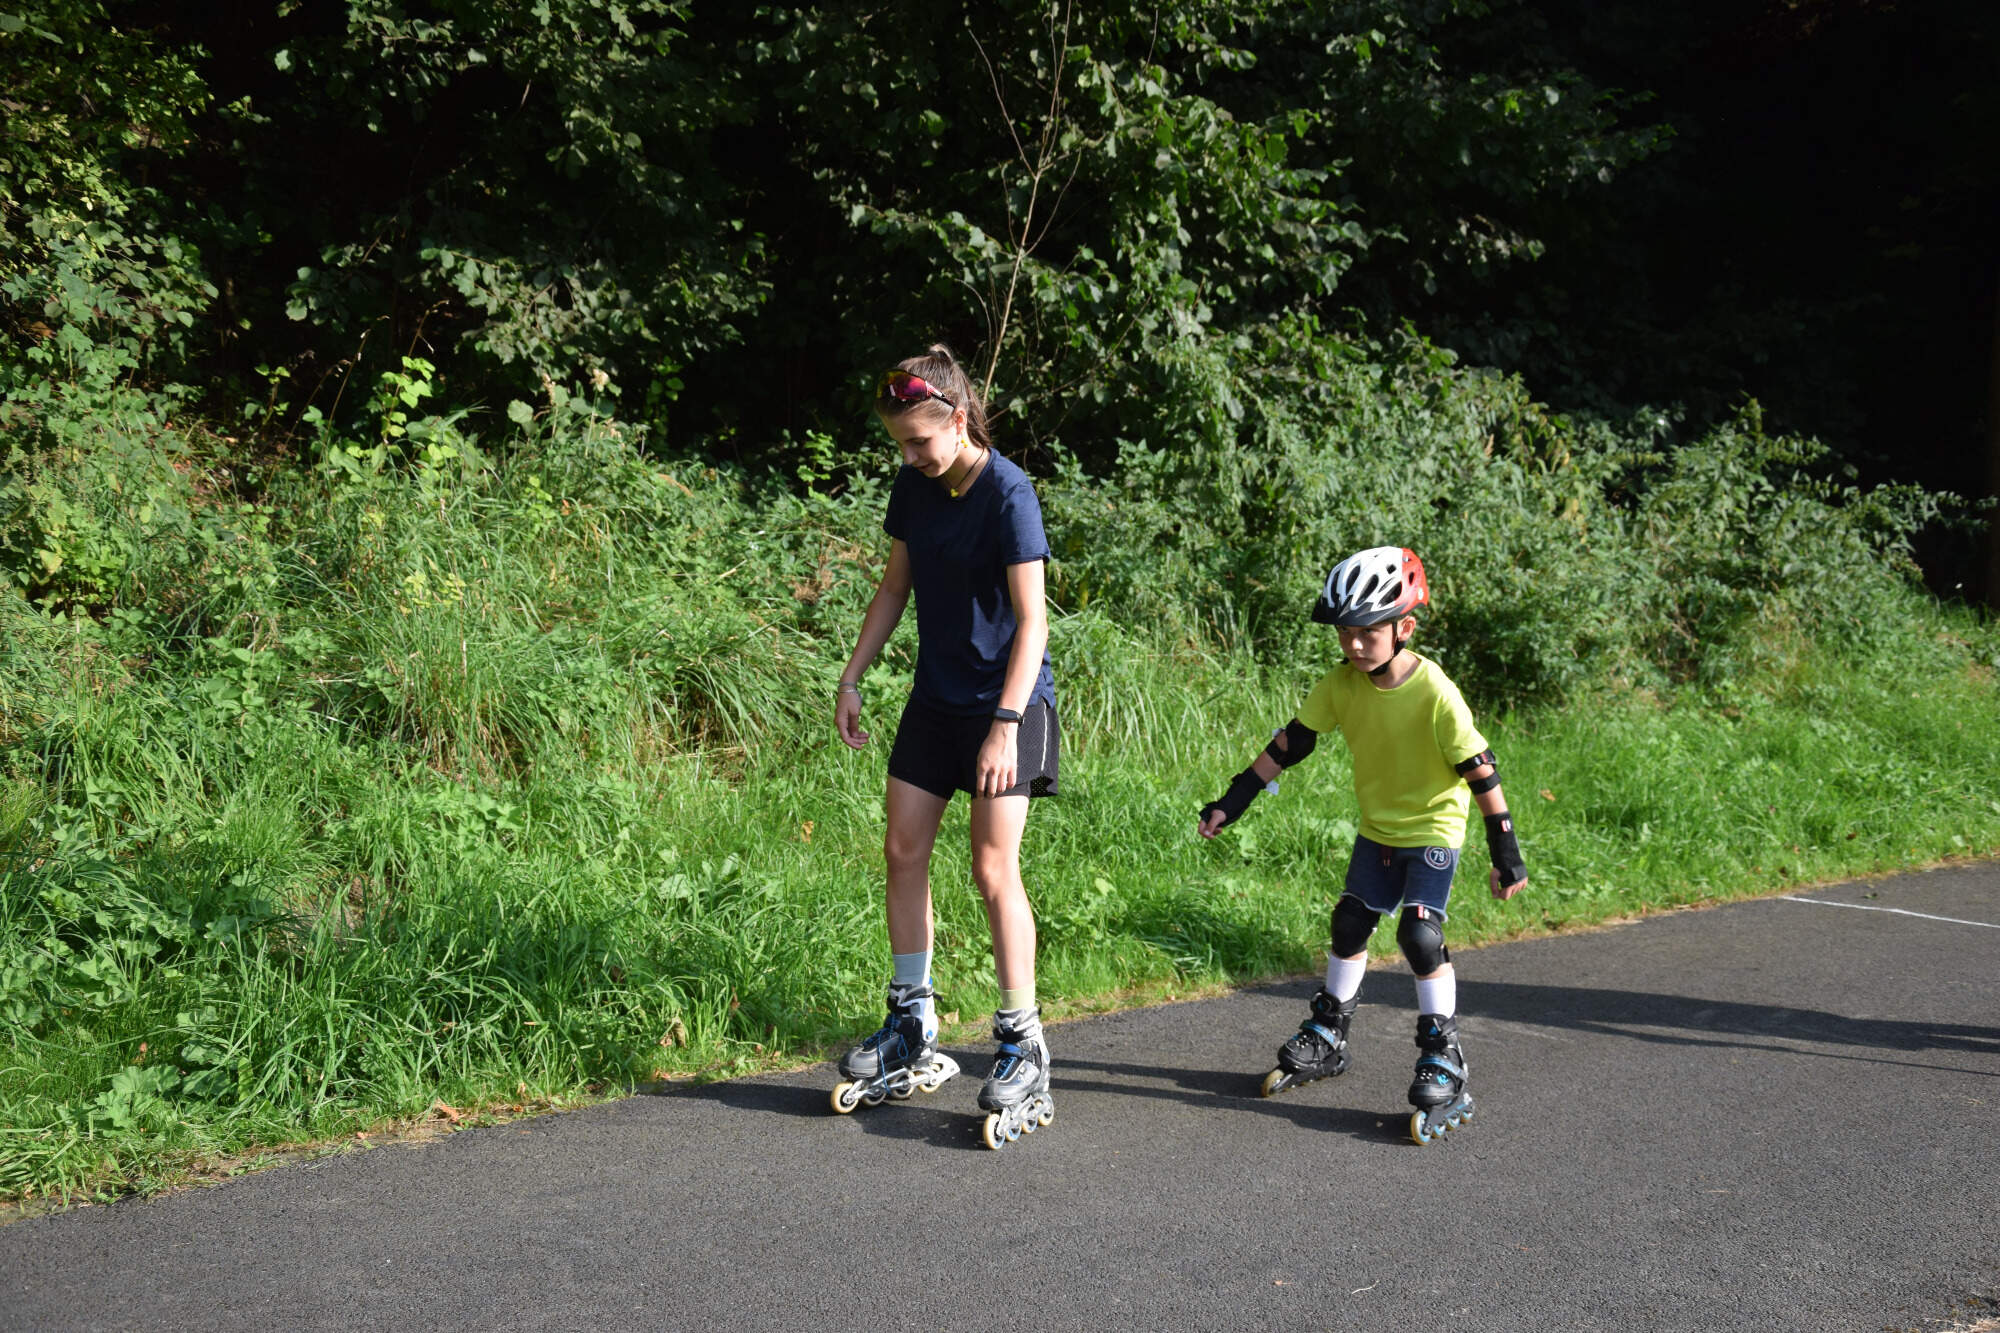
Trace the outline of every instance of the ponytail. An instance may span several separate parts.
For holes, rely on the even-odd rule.
[[[985,406],[968,375],[947,345],[934,343],[921,355],[901,360],[894,369],[921,377],[965,412],[967,436],[982,448],[991,449],[991,440],[987,424]],[[952,411],[934,400],[918,403],[906,403],[878,396],[874,405],[877,412],[886,418],[919,411],[946,412]]]

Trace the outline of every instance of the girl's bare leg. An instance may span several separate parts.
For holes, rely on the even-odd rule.
[[[1029,802],[1027,795],[974,799],[971,806],[970,831],[973,877],[984,900],[992,938],[998,985],[1006,990],[1032,987],[1035,976],[1036,931],[1032,910],[1020,873],[1019,854]]]
[[[887,782],[885,853],[887,868],[886,903],[891,952],[901,954],[931,951],[933,940],[930,884],[928,874],[930,856],[948,800],[892,777]]]

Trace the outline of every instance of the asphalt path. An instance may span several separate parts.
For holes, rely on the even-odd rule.
[[[1655,917],[1613,929],[1459,952],[1461,1026],[1479,1110],[1471,1125],[1426,1148],[1406,1137],[1414,990],[1407,971],[1371,971],[1354,1026],[1354,1069],[1267,1101],[1255,1092],[1275,1048],[1303,1016],[1311,979],[1053,1027],[1055,1123],[999,1154],[980,1146],[974,1098],[986,1051],[955,1049],[969,1072],[935,1094],[838,1117],[826,1108],[832,1067],[696,1087],[255,1174],[216,1188],[50,1216],[0,1229],[0,1329],[349,1329],[897,1328],[1052,1329],[1867,1330],[1972,1327],[2000,1310],[2000,868],[1990,863]]]

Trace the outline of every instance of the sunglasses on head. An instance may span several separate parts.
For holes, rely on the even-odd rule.
[[[922,403],[933,399],[944,403],[949,407],[956,407],[954,400],[938,390],[924,379],[910,372],[897,370],[885,373],[878,389],[878,399],[905,405]]]

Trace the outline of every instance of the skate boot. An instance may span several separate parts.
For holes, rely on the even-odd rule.
[[[1358,1003],[1358,994],[1344,1002],[1336,1000],[1322,987],[1312,998],[1310,1015],[1295,1034],[1280,1049],[1277,1057],[1279,1067],[1266,1074],[1261,1087],[1262,1096],[1269,1097],[1301,1084],[1342,1073],[1348,1068],[1350,1061],[1347,1032]]]
[[[979,1093],[978,1105],[988,1111],[981,1134],[987,1147],[997,1150],[1053,1120],[1054,1106],[1048,1091],[1050,1063],[1037,1009],[996,1011],[993,1033],[998,1046],[992,1071]]]
[[[1419,1015],[1416,1040],[1420,1053],[1408,1098],[1415,1108],[1410,1121],[1411,1138],[1418,1144],[1427,1144],[1473,1117],[1474,1102],[1466,1087],[1468,1066],[1458,1042],[1455,1017],[1432,1014]]]
[[[938,1050],[933,991],[927,986],[890,986],[888,998],[888,1015],[883,1027],[840,1060],[840,1070],[845,1079],[832,1090],[831,1108],[844,1115],[861,1106],[876,1106],[886,1099],[908,1099],[915,1091],[932,1092],[960,1070],[954,1059]]]

